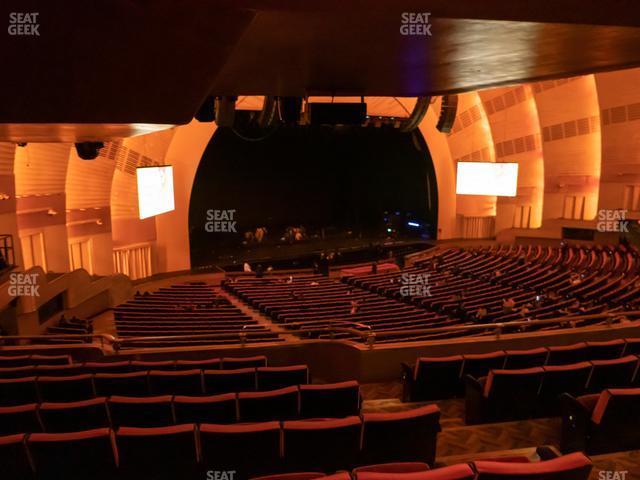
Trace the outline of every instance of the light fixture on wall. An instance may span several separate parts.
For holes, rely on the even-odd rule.
[[[59,213],[57,211],[51,208],[47,210],[47,215],[51,216],[55,216]]]
[[[7,200],[11,198],[10,195],[9,195],[5,193],[0,193],[0,200]]]

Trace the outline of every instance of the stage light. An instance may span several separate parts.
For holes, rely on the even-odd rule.
[[[412,221],[408,222],[407,221],[407,225],[413,227],[420,227],[420,224],[415,222],[410,222]]]

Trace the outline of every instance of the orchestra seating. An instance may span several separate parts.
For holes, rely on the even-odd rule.
[[[223,282],[223,288],[270,317],[272,321],[304,338],[314,337],[329,338],[329,334],[312,330],[324,327],[347,327],[358,332],[331,332],[330,337],[365,342],[369,333],[375,333],[377,343],[441,339],[487,335],[494,332],[493,323],[571,317],[571,321],[546,324],[503,326],[502,334],[544,331],[557,329],[596,326],[622,318],[607,318],[609,313],[624,315],[625,310],[633,308],[640,300],[639,261],[635,247],[584,246],[496,245],[489,247],[455,248],[439,248],[422,260],[402,270],[346,276],[340,281],[317,275],[306,274],[287,277],[231,277]],[[405,287],[417,278],[425,284],[424,294],[412,295]],[[453,326],[474,328],[413,333],[415,330]],[[595,348],[607,356],[616,346]],[[513,307],[504,305],[505,298],[513,300]],[[528,359],[521,359],[520,364],[526,367]],[[487,329],[476,328],[486,324]]]
[[[230,344],[244,342],[270,342],[282,340],[278,335],[230,303],[228,299],[218,294],[212,286],[200,281],[167,287],[163,287],[154,292],[136,293],[133,299],[114,308],[115,324],[118,336],[126,340],[122,344],[122,348],[134,348],[223,344]],[[185,335],[212,335],[205,338],[174,339],[165,338]],[[144,339],[136,340],[135,337],[164,337],[160,339]]]

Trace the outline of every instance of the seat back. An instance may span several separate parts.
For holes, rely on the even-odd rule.
[[[605,341],[595,341],[587,342],[587,359],[591,361],[598,360],[604,360],[620,358],[625,348],[625,341],[622,339],[615,339],[617,340]]]
[[[175,370],[175,361],[171,360],[151,361],[145,361],[133,360],[130,364],[131,371],[138,371],[161,370]]]
[[[627,338],[626,340],[625,338],[626,345],[624,353],[624,355],[640,355],[640,338]]]
[[[167,395],[166,396],[146,397],[134,397],[114,396],[110,397],[108,403],[113,427],[117,429],[122,426],[144,428],[161,427],[173,425],[174,421],[171,396]]]
[[[605,451],[615,451],[636,449],[640,448],[640,388],[633,388],[629,389],[609,389],[602,392],[599,397],[592,414],[591,420],[599,432],[598,439],[603,439]]]
[[[506,354],[504,351],[497,351],[484,354],[468,354],[463,356],[464,358],[463,372],[462,377],[469,375],[477,379],[488,375],[490,370],[501,369],[504,365]]]
[[[361,423],[360,418],[355,416],[337,419],[289,421],[283,423],[284,447],[284,456],[287,466],[298,470],[311,471],[334,471],[354,468],[358,459],[360,447]]]
[[[513,370],[514,369],[526,369],[545,365],[548,354],[548,349],[541,347],[527,350],[507,350],[505,362],[503,369]]]
[[[0,379],[0,406],[10,406],[27,404],[32,403],[37,403],[39,399],[38,391],[35,377],[22,377],[18,378]]]
[[[295,365],[283,367],[257,367],[257,385],[258,389],[263,391],[272,390],[309,383],[309,373],[307,365]]]
[[[0,465],[2,465],[2,478],[8,480],[23,480],[33,478],[33,473],[32,466],[26,446],[26,441],[27,435],[23,433],[11,435],[0,436]]]
[[[584,341],[570,345],[562,346],[554,346],[548,347],[549,353],[547,360],[547,365],[551,366],[573,364],[590,360],[587,355],[588,355],[587,345]]]
[[[4,407],[0,407],[0,436],[7,435],[12,435],[20,433],[29,433],[43,431],[37,413],[37,404],[33,403],[31,404]]]
[[[356,473],[355,480],[445,480],[474,480],[475,474],[472,468],[466,463],[438,468],[433,470],[408,473],[400,475],[394,472],[390,473],[365,471]]]
[[[256,391],[256,369],[253,367],[229,370],[203,370],[203,378],[205,393],[209,395],[226,393],[252,391]]]
[[[35,367],[35,376],[74,376],[82,374],[87,373],[84,368],[82,364],[67,364],[63,365],[39,365]]]
[[[38,376],[37,382],[41,400],[44,402],[74,402],[89,399],[95,397],[92,374],[79,374],[81,375],[54,377],[56,376]]]
[[[17,367],[4,367],[0,368],[0,379],[22,378],[36,376],[36,366],[19,366]]]
[[[25,366],[29,366],[33,365],[30,359],[30,355],[16,355],[14,356],[0,356],[0,368],[9,368]]]
[[[360,467],[353,470],[356,479],[359,473],[360,474],[365,472],[402,474],[429,471],[430,469],[428,464],[421,462],[396,462],[390,463],[368,465]]]
[[[340,418],[348,416],[359,415],[361,402],[360,387],[357,381],[348,381],[331,384],[300,385],[300,414],[302,418]]]
[[[28,439],[28,447],[33,459],[38,478],[51,479],[77,478],[79,471],[86,478],[105,480],[115,478],[116,460],[114,437],[113,432],[107,428],[70,433],[44,433],[32,434]]]
[[[236,470],[238,478],[244,478],[276,472],[282,470],[280,440],[281,435],[280,422],[271,422],[248,424],[223,425],[205,424],[200,425],[200,441],[202,466],[204,470]]]
[[[177,424],[192,423],[200,424],[202,423],[225,424],[233,423],[237,421],[237,403],[236,394],[232,393],[203,397],[183,396],[176,396],[173,400],[174,411]]]
[[[192,360],[177,360],[175,363],[175,370],[190,370],[194,369],[205,370],[213,370],[221,368],[221,358],[210,358],[212,359]]]
[[[429,400],[449,398],[455,395],[458,390],[463,363],[463,357],[459,355],[447,357],[424,357],[418,358],[414,372],[414,384],[412,396],[414,400]]]
[[[30,358],[30,362],[35,365],[64,365],[72,363],[72,358],[68,355],[49,355],[33,354]]]
[[[526,463],[516,463],[492,461],[477,461],[473,463],[477,473],[477,480],[588,480],[592,467],[591,460],[579,452],[545,461]]]
[[[127,360],[122,361],[112,362],[85,362],[83,365],[84,373],[126,373],[131,371],[130,366],[131,361]]]
[[[226,370],[233,369],[255,368],[267,366],[267,356],[254,356],[252,357],[226,357],[222,358],[222,368]]]
[[[637,357],[630,355],[622,358],[609,360],[598,360],[591,362],[593,367],[587,388],[589,392],[599,393],[608,388],[624,388],[630,386],[636,371],[638,363]]]
[[[127,478],[167,478],[196,478],[198,457],[197,450],[196,427],[192,424],[184,424],[166,427],[145,428],[122,427],[117,432],[117,441],[121,473]]]
[[[150,370],[148,376],[149,384],[152,395],[201,395],[203,391],[201,370],[195,369],[190,370],[172,371]]]
[[[264,392],[242,392],[238,394],[238,409],[240,421],[247,422],[262,422],[274,420],[286,420],[298,418],[299,413],[299,396],[297,387],[294,386],[281,389]]]
[[[366,463],[402,462],[419,461],[433,465],[435,459],[437,434],[440,430],[440,409],[435,405],[428,405],[423,407],[411,410],[391,413],[364,413],[363,420],[362,454]]]
[[[97,396],[138,396],[140,397],[149,395],[149,391],[147,375],[147,371],[137,371],[139,372],[119,373],[96,373],[94,376],[94,383]]]
[[[483,395],[487,399],[489,420],[512,420],[529,418],[535,411],[538,393],[544,372],[541,367],[527,369],[513,370],[495,370],[491,371],[485,383]]]
[[[40,405],[39,413],[45,432],[52,433],[77,432],[78,431],[110,427],[110,420],[105,396],[97,398],[78,402],[58,403],[44,403]]]
[[[543,367],[544,373],[539,399],[541,408],[540,410],[542,414],[557,415],[560,411],[560,407],[559,396],[563,393],[568,393],[575,397],[582,395],[585,391],[592,368],[591,362],[581,362],[575,364],[551,366]]]

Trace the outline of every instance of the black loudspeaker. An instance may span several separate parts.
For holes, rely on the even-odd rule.
[[[302,106],[302,97],[278,97],[278,111],[280,120],[286,124],[297,124],[300,122]]]
[[[455,121],[457,111],[458,99],[457,95],[446,95],[442,97],[442,103],[439,118],[436,127],[440,132],[449,133],[451,130]]]
[[[226,96],[224,97],[217,97],[215,103],[215,119],[218,127],[233,127],[235,116],[235,106],[237,97],[233,96]]]
[[[367,113],[366,103],[362,102],[358,103],[308,103],[309,121],[311,125],[361,125],[366,119],[366,111]]]
[[[81,142],[75,144],[78,156],[84,160],[92,160],[96,158],[99,154],[100,149],[104,147],[104,142]]]
[[[195,115],[195,119],[200,122],[213,122],[215,119],[215,98],[212,96],[208,96],[203,103]]]

